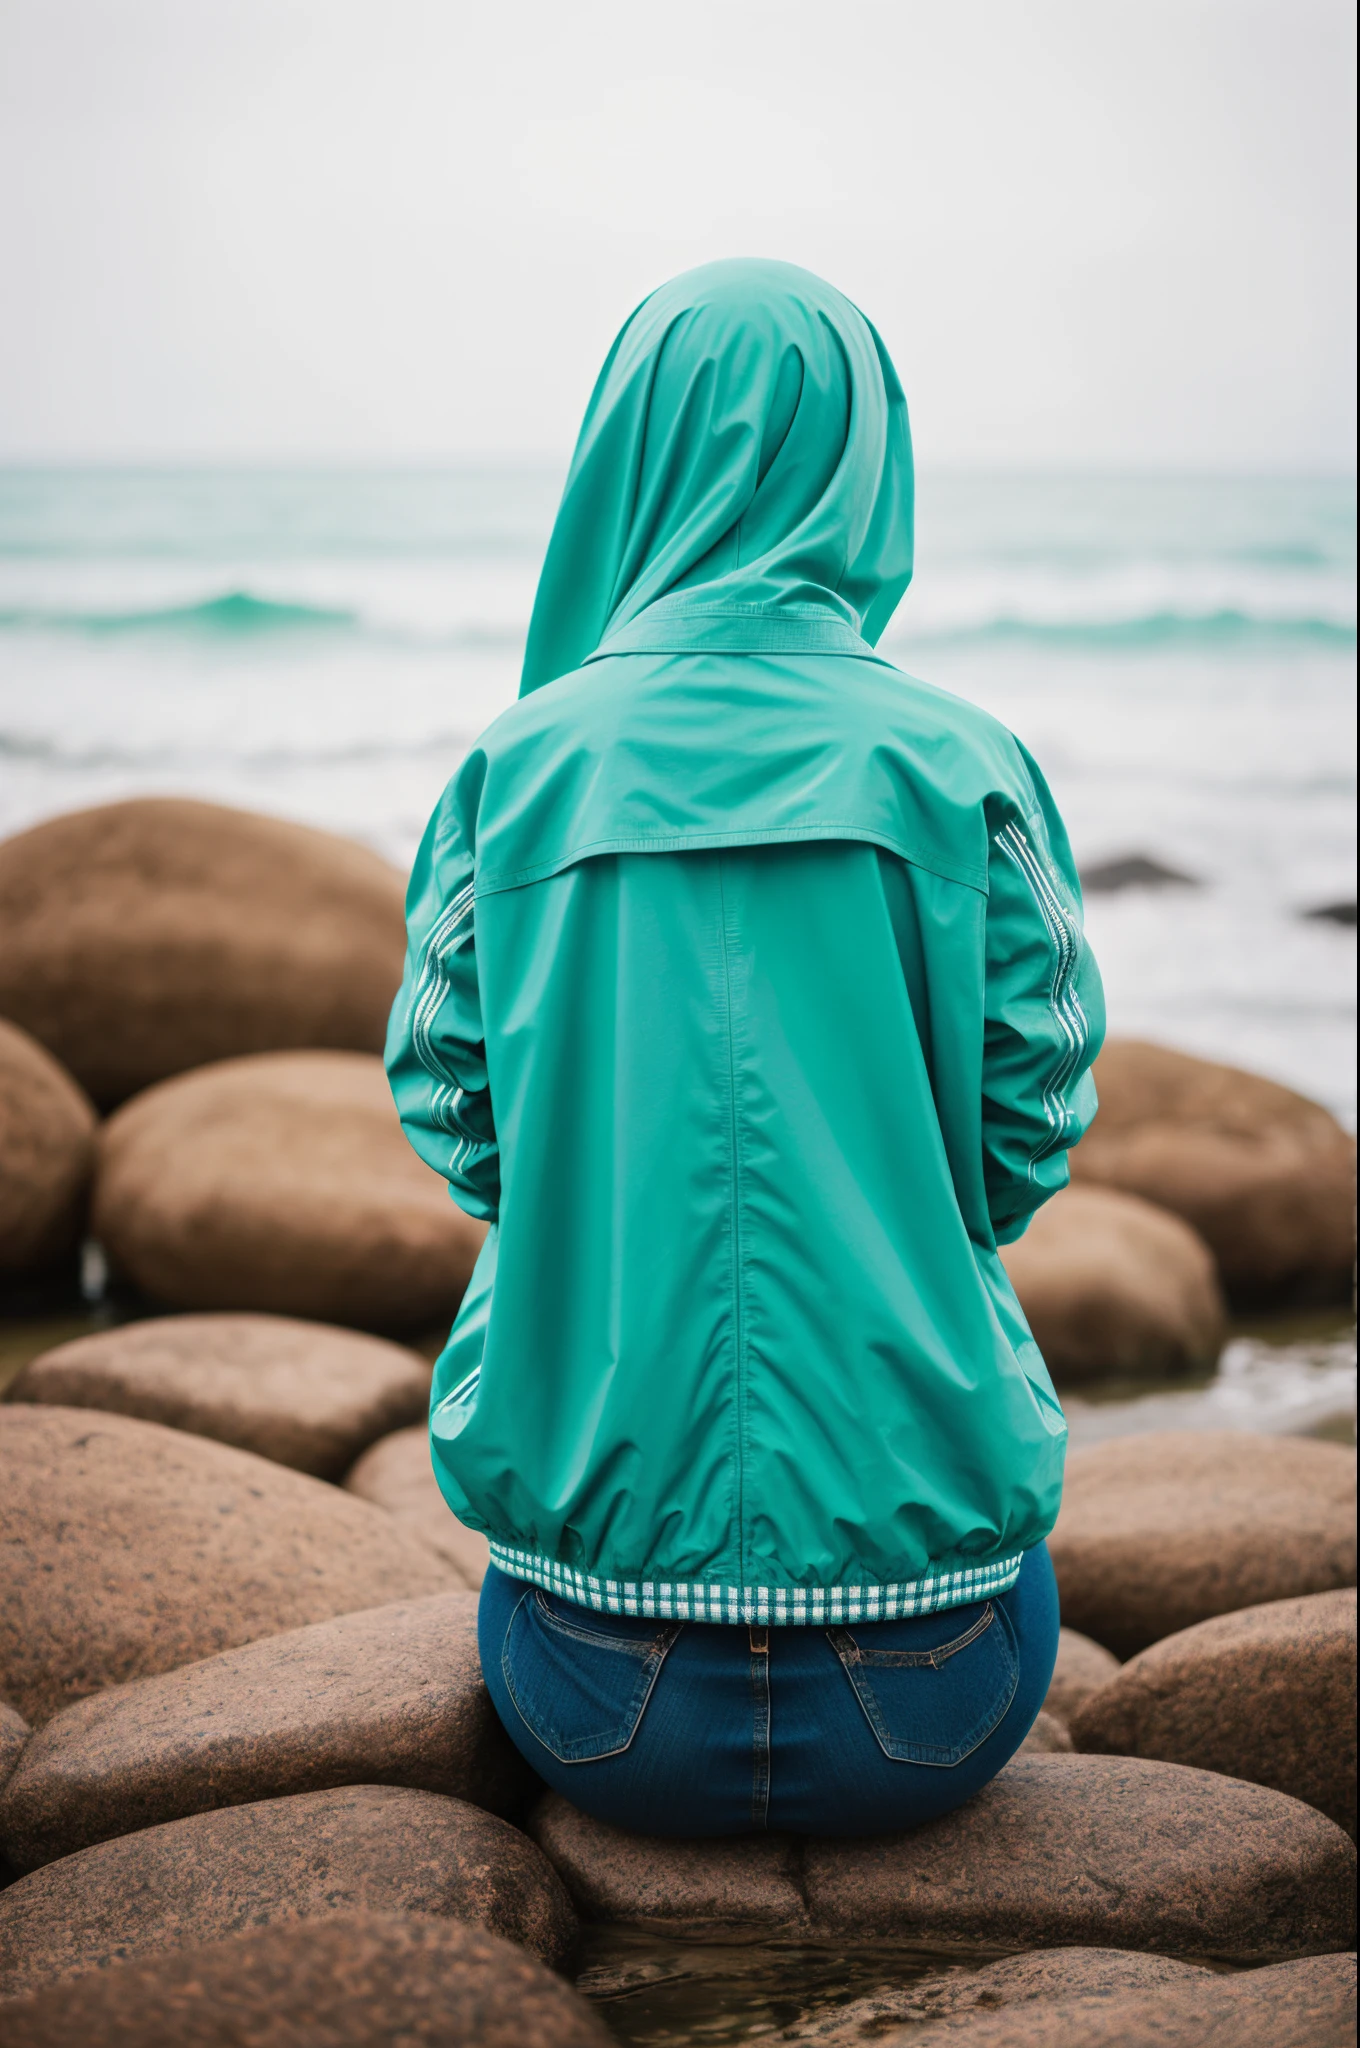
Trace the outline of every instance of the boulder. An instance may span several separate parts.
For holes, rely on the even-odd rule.
[[[1343,2048],[1353,2048],[1355,2037],[1356,1968],[1354,1955],[1324,1955],[1232,1975],[1190,1970],[1185,1977],[1149,1988],[1115,1986],[1096,1992],[996,1999],[1005,2010],[988,2012],[980,2006],[942,2024],[876,2036],[883,2048],[1019,2048],[1207,2048]]]
[[[169,1075],[239,1054],[289,1047],[332,1047],[378,1053],[404,958],[404,878],[377,854],[351,841],[274,818],[184,799],[137,799],[54,817],[0,844],[0,1011],[46,1045],[105,1109]]]
[[[1282,1600],[1221,1615],[1153,1644],[1125,1665],[1106,1686],[1086,1698],[1072,1723],[1073,1740],[1085,1752],[1158,1758],[1269,1785],[1317,1808],[1356,1836],[1356,1688],[1357,1614],[1354,1589]]]
[[[428,1429],[425,1424],[396,1431],[370,1446],[344,1480],[346,1489],[382,1508],[456,1567],[469,1588],[480,1589],[490,1558],[488,1541],[480,1532],[464,1527],[454,1516],[442,1494],[432,1468]]]
[[[1137,1197],[1099,1188],[1068,1188],[1039,1210],[1022,1239],[1002,1249],[1002,1257],[1028,1322],[1056,1383],[1073,1384],[1105,1377],[1179,1374],[1213,1366],[1225,1334],[1225,1311],[1211,1252],[1194,1230],[1176,1216]]]
[[[31,1732],[25,1720],[4,1702],[0,1700],[0,1794],[16,1769]]]
[[[218,1807],[352,1783],[401,1785],[443,1793],[509,1816],[522,1812],[538,1782],[504,1733],[483,1682],[477,1647],[476,1598],[462,1590],[370,1609],[269,1637],[156,1677],[112,1688],[65,1708],[36,1733],[0,1797],[0,1848],[17,1870],[29,1870],[110,1837]]]
[[[7,2048],[261,2048],[296,2048],[303,2042],[341,2048],[450,2048],[610,2048],[611,2037],[586,2002],[524,1950],[472,1926],[410,1913],[345,1912],[318,1919],[253,1929],[92,1973],[14,2001],[4,2008]]]
[[[948,1816],[903,1835],[824,1841],[770,1837],[694,1842],[638,1838],[589,1818],[552,1793],[534,1809],[529,1829],[558,1870],[585,1917],[700,1933],[718,1927],[866,1943],[878,1940],[939,1951],[1090,1945],[1259,1961],[1347,1946],[1353,1941],[1355,1848],[1343,1832],[1314,1809],[1274,1791],[1167,1763],[1075,1755],[1018,1757],[974,1799]]]
[[[1044,1703],[1044,1711],[1067,1725],[1084,1699],[1112,1679],[1121,1667],[1118,1659],[1101,1645],[1076,1630],[1065,1627],[1060,1629],[1056,1665]]]
[[[370,1505],[325,1484],[236,1449],[157,1425],[84,1410],[6,1404],[0,1407],[0,1690],[29,1721],[42,1722],[77,1698],[342,1613],[451,1588],[455,1579],[445,1564]]]
[[[325,1479],[337,1479],[368,1443],[426,1413],[431,1372],[419,1355],[382,1339],[337,1327],[271,1315],[209,1314],[158,1317],[113,1328],[48,1350],[29,1363],[11,1388],[11,1400],[115,1412],[207,1436]]]
[[[81,1229],[94,1162],[95,1111],[85,1094],[50,1054],[26,1032],[0,1019],[0,1275],[15,1275],[52,1266],[74,1249]]]
[[[1066,1724],[1051,1713],[1041,1710],[1016,1753],[1022,1755],[1072,1753],[1074,1744]]]
[[[1165,1431],[1112,1439],[1076,1451],[1068,1457],[1063,1504],[1049,1543],[1065,1621],[1125,1659],[1160,1639],[1220,1613],[1356,1583],[1356,1454],[1336,1444],[1225,1431]]]
[[[1354,1260],[1355,1143],[1325,1109],[1275,1082],[1151,1043],[1108,1041],[1094,1068],[1101,1108],[1089,1133],[1070,1156],[1074,1182],[1136,1194],[1182,1216],[1211,1247],[1228,1294],[1237,1304],[1350,1303]]]
[[[453,1205],[445,1182],[420,1160],[402,1133],[379,1058],[338,1052],[286,1052],[226,1061],[162,1083],[123,1106],[102,1131],[92,1224],[115,1265],[155,1299],[180,1307],[263,1310],[379,1329],[420,1330],[453,1317],[486,1231]]]
[[[574,1914],[550,1866],[524,1835],[506,1822],[461,1801],[418,1790],[378,1786],[351,1786],[219,1809],[108,1840],[25,1875],[0,1895],[0,1997],[9,1997],[119,1961],[215,1939],[246,1929],[358,1910],[427,1914],[469,1922],[528,1948],[552,1966],[563,1960],[575,1937]]]

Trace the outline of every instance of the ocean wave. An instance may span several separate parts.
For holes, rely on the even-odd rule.
[[[912,629],[909,619],[892,629],[887,645],[911,647],[980,644],[1032,644],[1095,651],[1136,651],[1184,648],[1231,651],[1252,645],[1275,646],[1303,645],[1341,650],[1356,647],[1355,621],[1316,615],[1253,614],[1236,608],[1204,613],[1159,610],[1139,615],[1105,618],[1087,616],[1072,618],[1006,616]]]
[[[351,630],[363,626],[359,615],[351,610],[262,598],[247,590],[236,590],[192,603],[137,610],[85,610],[56,607],[24,607],[0,612],[0,630],[43,630],[105,635],[115,633],[180,633],[229,638],[278,632]]]

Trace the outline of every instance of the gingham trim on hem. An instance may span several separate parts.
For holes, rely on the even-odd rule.
[[[535,1584],[567,1600],[599,1612],[672,1620],[735,1624],[824,1626],[911,1618],[975,1602],[1008,1591],[1018,1577],[1023,1553],[978,1566],[904,1582],[791,1589],[684,1582],[614,1580],[590,1576],[527,1551],[491,1542],[492,1562],[509,1575]]]

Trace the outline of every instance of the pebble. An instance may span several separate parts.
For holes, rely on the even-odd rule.
[[[403,1526],[450,1562],[470,1588],[479,1589],[491,1558],[487,1538],[457,1521],[442,1494],[432,1468],[428,1426],[423,1422],[417,1426],[398,1430],[369,1447],[344,1480],[345,1488],[387,1511]]]
[[[103,1109],[168,1076],[237,1054],[284,1047],[319,1046],[380,1052],[404,957],[404,879],[387,861],[355,842],[280,819],[190,800],[156,798],[125,801],[57,816],[0,843],[0,1012],[25,1028],[64,1064]]]
[[[12,1387],[9,1399],[119,1413],[213,1438],[323,1479],[337,1480],[368,1444],[426,1412],[431,1372],[417,1354],[382,1339],[330,1325],[259,1313],[160,1316],[86,1336],[46,1351],[29,1363]]]
[[[1356,1464],[1355,1453],[1335,1444],[1238,1432],[1186,1430],[1114,1438],[1073,1452],[1068,1457],[1062,1509],[1049,1541],[1065,1621],[1125,1659],[1158,1640],[1223,1612],[1356,1584]]]
[[[251,1928],[223,1939],[108,1968],[15,2001],[5,2007],[6,2048],[244,2048],[297,2048],[303,2042],[332,2048],[566,2048],[609,2048],[611,2038],[588,2004],[534,1958],[496,1936],[463,1924],[413,1915],[358,1910],[282,1926]]]
[[[1074,1747],[1073,1740],[1065,1723],[1049,1712],[1041,1710],[1016,1753],[1022,1755],[1071,1753]]]
[[[0,1691],[30,1722],[43,1722],[76,1699],[334,1615],[451,1588],[449,1567],[369,1505],[333,1487],[245,1452],[151,1423],[85,1410],[6,1403],[0,1408]]]
[[[155,1300],[180,1308],[261,1310],[387,1331],[422,1331],[448,1322],[457,1309],[486,1231],[452,1204],[445,1181],[420,1161],[401,1131],[380,1059],[356,1053],[295,1051],[225,1061],[167,1081],[136,1097],[111,1118],[101,1133],[92,1225],[115,1267]]]
[[[239,1931],[359,1909],[424,1914],[470,1922],[525,1947],[551,1966],[562,1963],[576,1936],[576,1922],[566,1893],[538,1849],[513,1826],[462,1801],[425,1791],[385,1786],[347,1786],[219,1809],[108,1840],[29,1873],[0,1894],[0,1997],[8,1997],[120,1961],[218,1938]]]
[[[51,1055],[29,1034],[0,1018],[0,1274],[12,1276],[50,1268],[74,1250],[83,1221],[94,1160],[95,1110],[85,1094]]]
[[[1101,1645],[1074,1629],[1061,1627],[1055,1668],[1043,1705],[1044,1711],[1067,1725],[1084,1699],[1111,1680],[1121,1667],[1118,1659]]]
[[[1071,1726],[1076,1746],[1086,1752],[1157,1758],[1271,1786],[1319,1809],[1356,1837],[1356,1709],[1357,1603],[1353,1588],[1274,1602],[1213,1618],[1152,1645],[1121,1668],[1108,1684],[1085,1699]]]

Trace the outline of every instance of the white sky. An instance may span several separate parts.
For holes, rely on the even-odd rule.
[[[883,331],[906,383],[918,445],[926,461],[1353,468],[1354,416],[1354,10],[1347,0],[546,0],[0,0],[0,458],[426,459],[568,448],[600,359],[630,306],[668,274],[721,254],[770,253],[820,270],[859,302]]]

